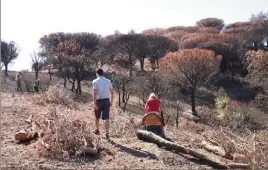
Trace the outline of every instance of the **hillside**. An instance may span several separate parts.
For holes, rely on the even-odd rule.
[[[79,159],[68,158],[58,159],[45,156],[40,146],[40,140],[19,144],[14,139],[14,134],[27,126],[26,120],[31,115],[41,125],[47,115],[55,114],[57,117],[73,121],[80,120],[85,122],[89,128],[90,132],[94,131],[94,115],[92,110],[90,89],[86,86],[83,86],[83,95],[79,98],[74,98],[75,95],[68,89],[64,89],[60,79],[53,77],[53,82],[49,82],[50,87],[48,91],[43,93],[18,93],[14,91],[15,87],[15,83],[10,74],[6,82],[1,81],[1,109],[2,113],[1,122],[1,167],[50,169],[89,168],[96,168],[101,169],[105,168],[128,169],[206,169],[214,168],[205,163],[188,155],[175,153],[171,152],[152,143],[145,142],[138,139],[135,134],[137,129],[141,128],[140,123],[143,116],[143,106],[139,106],[139,99],[133,95],[130,101],[125,112],[115,104],[112,109],[111,124],[111,141],[107,142],[102,135],[98,136],[90,134],[94,140],[98,141],[100,145],[104,147],[104,151],[97,157],[79,157]],[[175,126],[174,110],[167,110],[167,117],[171,116],[165,128],[166,135],[173,141],[187,147],[195,148],[199,148],[202,141],[210,140],[216,141],[226,148],[232,149],[232,153],[236,152],[241,155],[252,154],[251,156],[239,158],[238,156],[232,159],[238,162],[245,163],[255,161],[254,166],[263,167],[268,167],[266,162],[267,150],[261,151],[255,148],[261,148],[267,146],[267,130],[250,131],[240,134],[235,132],[233,133],[227,128],[223,131],[217,128],[213,128],[213,116],[211,117],[209,108],[204,106],[198,107],[204,121],[197,123],[187,120],[180,115],[178,127]],[[257,115],[257,109],[251,108],[251,111],[255,113],[257,123],[267,125],[268,116],[260,113]],[[41,74],[44,86],[47,78],[47,74]],[[190,107],[186,103],[182,104],[184,110]],[[242,145],[244,149],[236,149]],[[259,156],[255,155],[258,151]]]

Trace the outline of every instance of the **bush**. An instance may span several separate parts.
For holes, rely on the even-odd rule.
[[[220,96],[216,98],[215,101],[215,106],[218,114],[218,118],[221,120],[224,120],[226,117],[226,96]]]
[[[233,100],[225,95],[226,96],[221,96],[216,98],[215,103],[215,105],[217,113],[217,118],[222,127],[228,127],[234,130],[242,130],[245,128],[254,129],[258,129],[262,128],[263,124],[262,122],[256,122],[255,119],[256,116],[262,116],[256,114],[257,110],[252,109],[252,106],[248,105],[247,103],[239,102],[235,100]]]

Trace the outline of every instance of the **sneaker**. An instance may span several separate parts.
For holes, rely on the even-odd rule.
[[[100,132],[97,128],[94,133],[94,134],[99,135],[100,135]]]

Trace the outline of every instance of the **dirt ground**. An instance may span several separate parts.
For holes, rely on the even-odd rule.
[[[83,84],[83,96],[78,100],[74,98],[74,93],[70,92],[70,87],[65,88],[62,94],[69,96],[71,101],[77,104],[77,108],[72,109],[67,105],[48,103],[39,98],[44,92],[40,94],[28,93],[19,93],[15,91],[16,84],[14,80],[15,74],[14,71],[5,81],[1,80],[1,119],[1,155],[0,168],[7,168],[45,169],[141,169],[212,169],[213,167],[206,165],[193,157],[168,151],[154,144],[141,141],[136,137],[137,124],[141,122],[143,115],[143,107],[137,97],[133,96],[128,104],[126,113],[119,110],[116,103],[111,112],[111,140],[108,144],[113,151],[113,155],[106,154],[95,157],[80,157],[76,159],[60,160],[44,157],[39,155],[37,149],[38,141],[33,141],[27,144],[19,144],[14,138],[14,134],[21,129],[25,129],[27,125],[25,121],[31,114],[36,119],[40,118],[55,109],[57,114],[74,119],[85,120],[89,125],[91,131],[94,131],[94,116],[91,103],[92,99],[90,94],[88,84]],[[183,122],[180,118],[180,126],[176,128],[175,117],[170,117],[169,122],[165,127],[165,133],[167,137],[180,144],[192,148],[196,148],[202,140],[206,140],[205,136],[213,138],[214,137],[221,138],[222,132],[208,124]],[[229,137],[234,143],[239,142],[239,145],[243,143],[251,149],[251,137],[256,135],[256,134],[245,136],[242,141],[238,136],[229,135]],[[47,86],[58,84],[59,81],[62,87],[62,81],[55,77],[51,82],[46,74],[42,74],[41,82]],[[254,113],[253,119],[260,119],[267,123],[268,118],[267,115],[258,113],[257,108],[252,107],[250,112]],[[267,140],[262,137],[258,137],[263,140],[259,141],[259,145],[267,146]],[[266,159],[261,155],[263,167],[268,167]],[[165,110],[165,114],[169,115],[176,112],[172,109],[169,111]],[[34,79],[34,75],[28,73],[29,82]],[[183,103],[184,110],[188,109],[190,105],[186,103]],[[204,112],[212,111],[208,107],[204,107]],[[105,141],[103,134],[97,137]],[[259,132],[267,136],[265,130]],[[22,84],[25,91],[26,84]],[[135,126],[130,123],[134,122]]]
[[[191,158],[176,154],[157,147],[155,144],[147,143],[138,140],[135,136],[130,138],[118,137],[114,137],[113,132],[111,132],[111,140],[110,145],[116,150],[115,155],[111,156],[107,155],[99,158],[89,157],[78,160],[61,161],[46,158],[38,156],[35,149],[35,142],[26,145],[24,144],[18,144],[14,139],[15,132],[26,126],[25,120],[32,114],[35,116],[46,113],[49,106],[41,106],[34,103],[32,94],[23,94],[2,92],[1,97],[1,168],[11,167],[12,168],[21,168],[54,169],[86,168],[101,169],[111,169],[109,168],[124,169],[188,169],[211,168],[200,164]],[[90,106],[83,106],[85,110],[76,111],[75,113],[78,116],[84,117],[93,123],[90,119],[94,118],[89,114],[90,110]],[[72,111],[70,114],[74,114]]]

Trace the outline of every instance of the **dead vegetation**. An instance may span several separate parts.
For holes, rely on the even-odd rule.
[[[43,112],[33,113],[24,121],[24,126],[17,127],[21,129],[15,134],[15,139],[20,142],[25,142],[33,140],[35,144],[34,146],[38,155],[46,157],[66,160],[84,155],[98,156],[111,155],[116,154],[106,140],[104,140],[99,136],[93,134],[92,131],[94,124],[94,119],[85,118],[81,112],[85,112],[86,108],[79,107],[79,104],[72,100],[69,93],[65,93],[65,89],[57,85],[53,86],[50,86],[49,90],[45,93],[33,95],[31,101],[45,108],[41,111]]]
[[[92,114],[91,105],[87,101],[80,103],[72,98],[72,94],[69,90],[58,85],[52,85],[45,93],[13,96],[8,93],[4,93],[4,110],[11,109],[10,113],[19,115],[24,121],[14,125],[24,131],[26,138],[33,138],[32,143],[29,147],[33,149],[40,157],[53,158],[57,160],[72,160],[78,158],[94,157],[103,160],[111,156],[109,159],[115,159],[116,155],[120,154],[116,148],[101,137],[93,134],[94,126],[94,114]],[[251,169],[258,168],[263,168],[267,167],[268,152],[267,129],[267,125],[266,121],[259,121],[255,119],[261,116],[254,107],[228,98],[222,98],[224,107],[215,109],[207,106],[198,106],[197,111],[200,116],[200,121],[195,122],[182,117],[182,113],[187,109],[183,102],[171,103],[165,102],[165,116],[167,123],[165,127],[165,132],[166,136],[178,144],[193,149],[200,149],[205,150],[235,163],[249,164]],[[124,112],[121,108],[114,107],[111,111],[111,138],[121,141],[120,145],[131,145],[132,149],[146,150],[147,145],[143,142],[137,141],[136,132],[141,126],[142,113],[137,113],[132,111]],[[129,102],[134,106],[139,105],[138,100],[134,102],[132,97]],[[140,161],[138,157],[131,157],[127,164],[131,161]],[[5,126],[9,124],[10,120],[10,116],[4,119]],[[224,116],[220,117],[220,108],[224,112]],[[13,139],[16,132],[13,128]],[[21,105],[25,105],[23,109],[20,109]],[[260,119],[267,120],[266,116]],[[27,114],[22,110],[28,110]],[[159,156],[158,161],[162,161]]]
[[[54,86],[50,86],[47,92],[43,94],[39,94],[35,96],[34,95],[33,101],[37,104],[39,105],[54,104],[62,105],[72,109],[78,109],[78,105],[72,100],[70,96],[71,96],[70,92],[66,89],[60,87],[60,85],[52,85]]]

